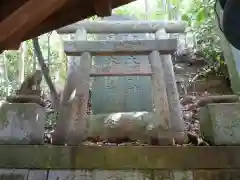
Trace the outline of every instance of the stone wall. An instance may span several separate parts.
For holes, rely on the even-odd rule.
[[[240,176],[239,170],[193,170],[195,171],[190,170],[186,171],[182,170],[151,170],[146,172],[142,171],[136,171],[138,170],[133,171],[127,170],[129,171],[119,170],[114,171],[100,170],[78,170],[74,171],[68,170],[26,170],[22,169],[16,170],[10,170],[6,169],[4,170],[0,170],[1,175],[0,176],[0,180],[239,180]]]
[[[157,147],[139,146],[111,147],[81,146],[83,147],[38,146],[16,145],[8,146],[0,145],[0,179],[3,180],[88,180],[216,180],[238,180],[240,177],[240,155],[239,153],[240,147]]]

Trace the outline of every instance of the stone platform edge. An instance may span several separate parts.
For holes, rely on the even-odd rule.
[[[147,169],[151,170],[175,169],[210,169],[240,169],[240,146],[220,147],[221,146],[205,147],[174,147],[138,146],[106,147],[84,146],[74,146],[28,145],[0,145],[0,168],[21,169],[97,169],[101,170],[132,169]]]

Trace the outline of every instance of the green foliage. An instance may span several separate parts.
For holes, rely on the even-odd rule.
[[[11,94],[18,88],[20,84],[19,79],[19,63],[21,60],[21,51],[17,50],[18,51],[6,51],[0,55],[0,92],[0,99],[5,99],[3,98]],[[44,57],[48,62],[50,69],[50,74],[52,79],[56,79],[56,76],[60,76],[60,80],[64,81],[64,78],[66,74],[66,64],[65,59],[59,58],[59,47],[60,41],[55,40],[58,39],[56,34],[51,35],[50,43],[50,47],[49,62],[48,59],[49,46],[48,41],[48,37],[46,34],[39,37],[40,46],[43,53]],[[24,72],[25,76],[33,72],[35,68],[38,63],[34,57],[34,51],[32,42],[33,41],[29,40],[25,42],[27,50],[26,55],[24,59]],[[44,80],[41,86],[46,93],[48,90],[48,88]]]
[[[214,67],[214,71],[219,75],[224,75],[227,79],[228,75],[228,74],[226,70],[226,66],[224,60],[223,53],[220,47],[220,39],[216,31],[216,24],[214,7],[215,5],[215,0],[193,0],[192,5],[191,3],[191,8],[186,11],[182,14],[182,20],[187,21],[190,28],[189,27],[189,32],[194,34],[195,40],[195,51],[196,51],[203,57],[206,62],[210,67]]]
[[[51,129],[55,127],[58,113],[57,112],[53,112],[51,113],[47,113],[47,115],[45,117],[45,123],[46,121],[45,127],[48,127],[46,128]]]

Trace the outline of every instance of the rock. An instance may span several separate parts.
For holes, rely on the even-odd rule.
[[[34,103],[15,103],[11,104],[7,103],[1,106],[0,111],[0,144],[43,144],[43,140],[45,120],[44,117],[45,117],[45,113],[42,107]]]
[[[184,105],[192,103],[196,100],[196,96],[185,95],[180,101],[180,103]]]
[[[201,108],[200,113],[200,126],[202,135],[204,139],[214,145],[240,145],[240,110],[239,112],[240,107],[240,103],[221,103],[217,104],[209,104],[206,106]]]
[[[187,111],[183,113],[183,119],[186,121],[191,121],[192,120],[193,112],[189,111]]]

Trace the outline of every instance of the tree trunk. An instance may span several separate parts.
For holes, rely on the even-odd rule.
[[[149,0],[144,0],[145,4],[145,20],[148,20],[150,15],[149,2]]]
[[[2,60],[4,61],[1,61],[0,68],[0,73],[1,79],[5,82],[6,82],[5,86],[5,90],[6,94],[4,95],[9,96],[10,93],[9,88],[9,82],[8,75],[7,66],[7,62],[6,51],[3,51],[2,56]]]
[[[33,69],[32,67],[34,73],[36,71],[37,63],[36,64],[37,60],[37,59],[35,51],[33,49]]]
[[[27,56],[27,45],[26,40],[24,43],[23,41],[20,47],[20,58],[18,62],[19,63],[18,66],[18,82],[21,83],[24,81],[25,64],[25,59]]]
[[[172,20],[173,18],[172,5],[171,1],[169,0],[167,2],[167,8],[168,20]]]

